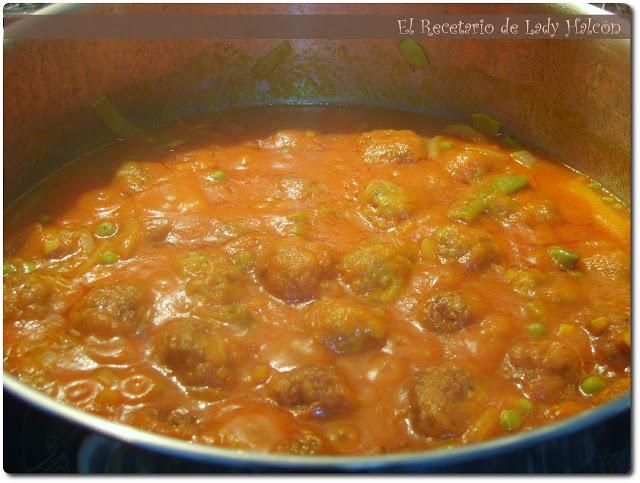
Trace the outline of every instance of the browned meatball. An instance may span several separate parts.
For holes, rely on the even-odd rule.
[[[51,310],[53,302],[54,289],[51,283],[43,276],[33,273],[24,274],[17,273],[3,278],[3,313],[5,319],[28,320],[32,320],[45,318]]]
[[[309,455],[328,454],[327,444],[322,437],[310,430],[301,430],[294,438],[288,439],[277,445],[274,451],[277,453],[281,453],[297,455]]]
[[[386,336],[386,324],[368,308],[356,302],[344,299],[325,299],[314,304],[310,309],[305,318],[305,323],[312,333],[315,339],[336,353],[353,353],[382,345]]]
[[[218,334],[212,324],[205,321],[189,319],[178,319],[167,323],[161,329],[154,348],[155,355],[161,363],[169,368],[183,384],[191,386],[202,386],[219,387],[230,383],[234,376],[234,353],[228,341]]]
[[[217,313],[215,307],[226,304],[231,304],[239,300],[245,283],[243,272],[224,256],[200,252],[190,252],[178,258],[178,268],[180,273],[187,281],[185,289],[187,294],[190,298],[195,312],[203,316],[207,316]]]
[[[630,361],[630,314],[626,313],[606,317],[607,324],[598,331],[591,330],[597,333],[597,338],[594,344],[596,353],[605,357],[610,363],[619,368],[623,368],[628,366]]]
[[[366,219],[373,225],[379,228],[387,229],[396,225],[409,217],[415,209],[415,200],[411,193],[403,188],[388,181],[380,180],[376,180],[369,183],[359,195],[359,199],[362,204],[361,212]]]
[[[265,287],[270,293],[280,299],[291,303],[308,301],[316,297],[319,286],[322,280],[327,277],[331,262],[331,256],[328,251],[317,244],[306,241],[298,237],[287,237],[279,240],[264,250],[257,261],[257,272]]]
[[[484,391],[480,388],[477,377],[465,368],[452,364],[446,364],[427,368],[418,373],[413,382],[410,393],[413,423],[416,430],[424,435],[440,439],[444,439],[461,436],[482,411],[486,398]]]
[[[427,300],[419,314],[419,323],[427,330],[438,333],[451,333],[461,329],[471,323],[472,317],[471,311],[468,300],[462,295],[456,292],[442,292],[431,297]]]
[[[412,131],[406,130],[374,130],[360,135],[357,142],[358,148],[365,163],[376,164],[402,164],[414,162],[426,157],[426,147],[422,138]]]
[[[441,156],[443,162],[446,169],[452,177],[460,181],[469,182],[488,174],[492,168],[492,160],[485,154],[475,151],[468,150],[462,151],[455,151],[451,150],[444,152]]]
[[[141,288],[134,284],[119,282],[92,288],[72,309],[70,316],[71,327],[84,334],[105,337],[111,337],[129,335],[140,331],[145,325],[149,318],[148,294]]]
[[[468,227],[461,225],[448,225],[437,231],[434,235],[434,239],[436,248],[436,252],[442,263],[447,263],[456,262],[471,270],[476,269],[481,269],[497,259],[498,253],[497,248],[491,236],[483,230]]]
[[[142,191],[147,184],[151,180],[152,176],[148,169],[138,163],[129,160],[121,165],[116,172],[116,182],[122,193],[126,195],[130,195]]]
[[[578,355],[572,347],[562,341],[527,339],[517,343],[507,352],[503,365],[504,372],[507,377],[520,383],[528,397],[538,401],[557,402],[571,395],[578,380],[581,363]]]
[[[352,252],[346,255],[338,266],[338,270],[344,283],[356,294],[374,302],[386,303],[397,297],[407,282],[413,266],[411,259],[412,254],[405,247],[382,240],[371,240],[362,244]]]
[[[276,375],[270,380],[267,386],[271,397],[281,406],[319,418],[327,417],[346,412],[352,407],[352,394],[346,383],[331,369],[308,366],[294,369],[288,372],[283,372]]]

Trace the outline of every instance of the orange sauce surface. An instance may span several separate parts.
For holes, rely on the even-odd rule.
[[[585,177],[534,153],[535,165],[518,162],[499,137],[481,136],[474,142],[442,129],[446,125],[415,114],[355,107],[245,109],[182,122],[147,132],[143,138],[113,145],[62,169],[7,210],[4,223],[4,369],[63,402],[123,423],[191,441],[236,448],[289,453],[363,455],[434,448],[485,440],[551,423],[624,394],[629,389],[630,229],[628,208],[609,198]],[[484,196],[482,208],[471,221],[453,217],[451,209],[476,196]],[[527,184],[509,193],[487,191],[486,186],[501,176],[526,178]],[[557,260],[553,246],[580,257]]]

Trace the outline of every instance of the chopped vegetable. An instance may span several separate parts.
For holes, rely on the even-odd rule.
[[[443,130],[444,133],[451,135],[470,141],[475,142],[479,142],[484,139],[483,135],[470,126],[462,124],[455,124],[445,127]]]
[[[225,180],[227,176],[225,172],[220,170],[217,170],[207,175],[207,179],[211,181],[221,181]]]
[[[419,69],[426,68],[430,63],[429,59],[422,46],[414,40],[409,38],[406,38],[399,42],[398,47],[401,53],[414,68]]]
[[[540,323],[533,323],[527,326],[527,333],[532,336],[542,336],[546,334],[546,327],[544,324]]]
[[[526,187],[529,185],[529,180],[527,176],[521,175],[501,175],[493,178],[489,181],[490,185],[498,192],[504,194],[510,194]]]
[[[500,139],[503,145],[509,148],[513,148],[516,149],[522,147],[522,145],[516,140],[512,137],[508,135],[502,135],[501,134]]]
[[[500,131],[500,123],[490,117],[483,114],[474,113],[470,115],[471,120],[473,128],[479,132],[486,135],[493,136],[497,136]]]
[[[117,135],[125,139],[130,139],[138,137],[142,134],[142,130],[126,118],[114,107],[106,96],[102,96],[94,103],[93,108],[96,113],[109,128]]]
[[[251,269],[255,264],[255,255],[251,251],[243,250],[236,253],[233,257],[233,263],[238,266],[245,270]]]
[[[290,43],[286,39],[278,44],[270,51],[257,61],[253,69],[254,74],[259,78],[266,78],[276,67],[282,63],[287,56],[292,50]]]
[[[473,221],[486,210],[488,202],[488,197],[495,193],[510,194],[523,188],[529,185],[528,177],[521,175],[501,175],[492,178],[484,182],[480,185],[471,189],[472,195],[468,195],[454,204],[448,215],[450,218],[467,222]]]
[[[293,222],[296,223],[303,223],[307,221],[307,216],[306,212],[302,211],[297,211],[288,216],[288,220]]]
[[[517,400],[519,408],[526,413],[531,412],[534,408],[533,404],[529,399],[525,398],[521,398]]]
[[[545,317],[546,313],[546,311],[544,307],[540,302],[536,301],[532,301],[527,304],[527,308],[530,313],[537,319],[541,319]]]
[[[44,249],[44,253],[47,255],[53,252],[59,248],[60,248],[61,244],[60,239],[56,237],[52,237],[50,238],[45,238],[44,243],[43,241]]]
[[[3,276],[7,276],[12,274],[16,272],[17,270],[15,266],[13,264],[7,263],[8,264],[3,264]]]
[[[558,328],[557,334],[560,336],[564,336],[573,333],[575,330],[575,325],[566,323],[562,323]]]
[[[517,429],[521,426],[522,422],[522,418],[520,414],[517,410],[503,410],[500,415],[500,423],[502,427],[505,431],[513,431]]]
[[[603,380],[596,376],[585,378],[580,385],[581,391],[587,395],[591,395],[596,393],[602,390],[606,386]]]
[[[566,183],[567,190],[575,196],[587,203],[596,221],[599,226],[624,243],[628,243],[630,239],[630,218],[624,213],[610,205],[603,203],[599,194],[590,189],[584,181],[579,179],[574,179]]]
[[[588,185],[588,187],[596,191],[604,191],[604,189],[601,184],[595,181],[594,182],[590,182]]]
[[[100,255],[100,263],[107,265],[110,265],[115,263],[119,260],[119,256],[113,251],[109,250],[104,252]]]
[[[564,248],[559,246],[552,246],[547,248],[547,252],[551,258],[555,266],[566,270],[574,267],[581,257],[579,255]]]
[[[425,262],[430,263],[435,263],[437,260],[435,249],[432,242],[430,238],[427,237],[422,240],[421,245],[421,253]]]
[[[111,237],[116,233],[117,229],[115,224],[111,222],[101,222],[97,227],[95,233],[97,237],[104,238]]]
[[[611,322],[607,316],[601,316],[591,320],[589,324],[592,332],[597,335],[603,333]]]
[[[535,166],[538,162],[537,158],[532,154],[528,151],[524,150],[513,152],[510,156],[517,162],[527,167],[531,168]]]

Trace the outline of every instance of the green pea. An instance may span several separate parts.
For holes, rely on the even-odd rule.
[[[521,426],[522,422],[522,418],[520,414],[517,410],[503,410],[500,415],[500,423],[503,429],[507,431],[513,431],[517,429]]]
[[[207,179],[211,181],[218,181],[216,182],[224,181],[227,177],[227,176],[225,172],[220,170],[217,170],[207,175]]]
[[[573,268],[580,259],[580,255],[577,254],[565,248],[558,246],[551,246],[547,248],[547,252],[551,258],[554,265],[560,268],[564,269],[568,269]]]
[[[104,252],[100,255],[100,263],[104,264],[105,265],[110,265],[115,263],[119,260],[119,256],[113,251],[109,250]]]
[[[448,141],[443,141],[441,145],[442,149],[448,150],[449,149],[452,147],[452,143]]]
[[[529,400],[525,398],[522,398],[518,399],[518,405],[522,411],[526,413],[532,411],[534,407],[530,400]]]
[[[303,223],[307,221],[307,214],[303,211],[297,211],[288,216],[288,220],[289,220],[295,223]]]
[[[8,264],[3,264],[3,276],[7,276],[12,274],[16,272],[17,270],[15,266],[13,264],[7,263]]]
[[[95,232],[97,236],[101,238],[105,238],[113,236],[117,232],[117,228],[115,224],[111,222],[101,222],[97,227]]]
[[[542,336],[546,334],[546,328],[544,324],[540,323],[533,323],[527,326],[527,333],[532,336]]]
[[[52,219],[50,215],[46,214],[40,214],[38,218],[39,221],[44,224],[49,223],[51,220]]]
[[[605,382],[597,376],[591,376],[582,381],[580,385],[581,390],[587,395],[591,395],[597,393],[605,387]]]

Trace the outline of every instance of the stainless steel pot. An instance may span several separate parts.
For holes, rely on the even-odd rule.
[[[248,72],[253,63],[277,42],[273,40],[191,40],[45,39],[4,42],[4,206],[63,164],[114,140],[113,135],[95,116],[90,105],[105,93],[127,116],[142,125],[162,123],[203,112],[243,105],[333,103],[384,104],[451,118],[465,118],[470,112],[484,112],[502,121],[503,130],[596,179],[624,200],[630,199],[630,40],[435,40],[422,42],[432,62],[427,70],[415,71],[398,55],[397,40],[292,40],[293,54],[265,81],[257,82]],[[99,418],[58,402],[4,373],[4,387],[37,407],[112,437],[163,452],[203,461],[227,464],[300,469],[347,470],[432,469],[489,458],[514,450],[531,447],[586,430],[630,409],[630,395],[565,421],[522,434],[454,449],[370,457],[297,457],[238,451],[194,444],[146,432]],[[190,14],[396,14],[421,17],[430,13],[485,14],[605,13],[589,6],[501,4],[363,5],[314,4],[294,5],[131,5],[52,6],[39,13],[77,15],[95,13],[151,15]],[[23,20],[20,29],[31,29],[29,20]]]

